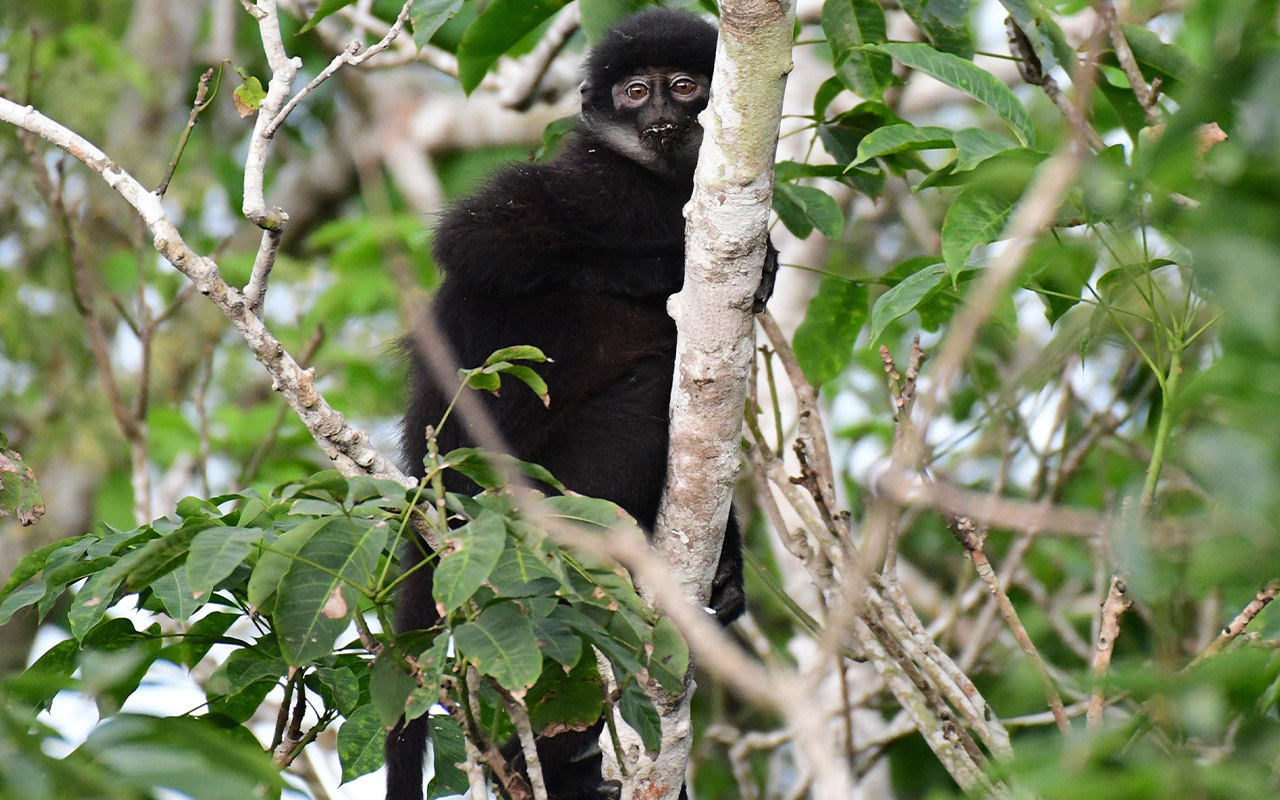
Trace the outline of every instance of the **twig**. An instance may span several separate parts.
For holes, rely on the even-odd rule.
[[[260,36],[272,75],[269,81],[266,94],[259,107],[245,162],[243,199],[242,210],[246,218],[265,230],[283,230],[289,216],[279,207],[267,208],[264,193],[264,181],[266,158],[271,136],[267,131],[287,99],[302,62],[299,57],[289,57],[285,49],[280,28],[276,0],[259,0],[252,4],[245,0],[240,0],[247,10],[258,22]]]
[[[155,190],[155,194],[160,197],[164,196],[195,126],[199,116],[213,99],[206,100],[210,81],[215,73],[212,67],[204,72],[199,80],[195,99],[187,123],[184,128],[163,178]]]
[[[1031,535],[1052,534],[1095,539],[1105,531],[1110,521],[1109,516],[1085,509],[1059,506],[1046,502],[1031,503],[981,492],[968,491],[937,481],[923,481],[914,476],[900,472],[886,472],[875,482],[875,489],[906,505],[931,508],[945,514],[964,516],[983,526],[1018,531]]]
[[[245,286],[244,293],[250,312],[261,318],[266,290],[282,238],[283,228],[268,228],[263,231],[262,239],[256,255],[249,282]]]
[[[986,584],[1000,611],[1020,647],[1031,662],[1041,680],[1050,707],[1058,726],[1063,733],[1070,732],[1070,725],[1064,712],[1062,700],[1041,656],[1029,636],[1008,596],[1001,586],[993,568],[984,550],[983,543],[984,533],[980,533],[972,519],[964,517],[952,517],[947,520],[948,528],[964,548],[979,575]]]
[[[1094,150],[1105,149],[1105,144],[1094,128],[1089,123],[1080,107],[1066,98],[1056,80],[1050,73],[1046,72],[1028,37],[1011,15],[1004,20],[1011,53],[1017,60],[1018,72],[1028,84],[1039,86],[1067,119],[1074,132]]]
[[[519,111],[527,110],[533,103],[539,85],[554,59],[564,48],[572,36],[580,28],[580,15],[578,3],[572,3],[559,12],[543,36],[530,52],[516,61],[508,62],[500,68],[499,101],[503,106]]]
[[[1112,45],[1117,58],[1144,113],[1145,120],[1148,126],[1155,125],[1161,121],[1157,104],[1158,94],[1158,85],[1148,86],[1118,21],[1115,7],[1112,0],[1095,0],[1095,9]]]
[[[491,681],[491,685],[498,690],[517,733],[525,760],[525,764],[533,794],[534,800],[547,800],[547,791],[530,718],[525,703]]]
[[[360,41],[352,41],[312,80],[290,99],[263,130],[263,135],[269,139],[273,136],[288,116],[303,99],[344,65],[358,66],[366,60],[388,48],[401,33],[415,0],[406,0],[395,21],[379,41],[360,52]]]
[[[1088,729],[1095,729],[1101,724],[1105,698],[1102,681],[1108,670],[1114,650],[1114,646],[1120,630],[1119,618],[1133,603],[1125,598],[1127,587],[1121,576],[1117,574],[1112,577],[1107,597],[1102,607],[1099,633],[1095,649],[1092,668],[1095,684],[1091,696],[1086,717]]]
[[[1224,628],[1216,639],[1207,647],[1205,651],[1192,662],[1191,667],[1219,652],[1243,632],[1248,625],[1280,592],[1280,579],[1271,581],[1259,591],[1253,600]]]
[[[196,285],[197,290],[209,298],[234,325],[273,378],[273,388],[283,394],[326,455],[344,475],[362,474],[393,479],[407,486],[413,484],[396,465],[371,446],[366,432],[351,426],[340,413],[333,409],[315,388],[313,372],[304,371],[256,315],[249,313],[244,295],[223,281],[215,261],[193,252],[167,214],[159,198],[111,160],[94,144],[31,108],[0,97],[0,120],[31,132],[67,151],[97,173],[141,215],[151,232],[155,249]]]

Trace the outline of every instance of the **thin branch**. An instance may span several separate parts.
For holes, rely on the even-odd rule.
[[[257,0],[256,5],[240,0],[246,9],[258,22],[260,36],[272,75],[268,83],[266,94],[259,107],[245,162],[243,202],[242,209],[245,217],[264,230],[283,230],[289,216],[279,207],[267,208],[264,193],[264,180],[267,151],[272,137],[268,130],[288,98],[293,83],[303,63],[299,57],[290,58],[285,49],[280,28],[276,0]]]
[[[507,62],[500,68],[499,101],[503,106],[519,111],[527,110],[534,102],[537,90],[544,76],[556,57],[564,48],[572,36],[580,28],[580,12],[578,3],[571,3],[559,12],[543,36],[531,51],[516,61]]]
[[[204,72],[199,80],[195,99],[187,123],[182,132],[164,176],[155,190],[156,196],[163,197],[175,172],[200,114],[208,105],[212,98],[207,99],[209,83],[214,74],[214,69],[210,68]]]
[[[1084,509],[1060,506],[1045,502],[1034,503],[996,496],[990,493],[964,490],[939,481],[923,481],[914,476],[898,472],[886,472],[876,480],[875,489],[906,505],[933,509],[945,514],[964,516],[983,526],[1023,532],[1030,535],[1055,534],[1093,539],[1102,535],[1110,523],[1110,516]]]
[[[948,528],[964,548],[979,575],[986,584],[1000,611],[1020,647],[1031,662],[1042,683],[1050,707],[1058,726],[1063,733],[1070,732],[1070,725],[1064,711],[1062,700],[1042,658],[1020,620],[1015,608],[1002,587],[984,550],[983,540],[985,533],[979,531],[972,519],[961,517],[952,517],[947,519]]]
[[[1243,632],[1250,622],[1270,603],[1275,599],[1280,590],[1280,578],[1270,582],[1258,592],[1254,599],[1225,627],[1219,635],[1208,647],[1203,654],[1199,656],[1192,662],[1191,666],[1196,665],[1206,658],[1219,652]]]
[[[1112,577],[1107,597],[1101,609],[1101,619],[1092,667],[1094,683],[1086,717],[1088,729],[1095,729],[1101,725],[1105,699],[1102,681],[1108,670],[1114,650],[1114,646],[1120,630],[1119,620],[1121,615],[1132,606],[1132,601],[1126,600],[1127,587],[1121,576],[1117,574]]]
[[[245,297],[221,278],[216,262],[193,251],[166,213],[159,198],[145,188],[92,143],[31,108],[0,97],[0,120],[36,134],[71,154],[98,174],[142,216],[151,232],[155,249],[196,285],[198,291],[208,297],[233,324],[273,378],[273,389],[281,392],[325,453],[345,476],[363,474],[394,479],[408,486],[413,484],[394,463],[371,446],[366,432],[350,425],[340,413],[331,407],[314,386],[314,370],[303,370],[257,316],[250,312]]]
[[[499,692],[517,734],[525,760],[525,764],[534,800],[547,800],[547,791],[542,768],[528,711],[522,699],[516,697],[491,681],[492,686]]]
[[[1028,84],[1039,86],[1067,119],[1074,132],[1094,150],[1101,150],[1105,148],[1104,142],[1086,118],[1082,109],[1066,97],[1052,74],[1046,72],[1028,37],[1011,15],[1004,20],[1011,53],[1017,60],[1019,73]]]
[[[379,41],[360,52],[360,42],[352,41],[311,81],[291,98],[264,129],[262,134],[269,139],[273,136],[288,116],[305,97],[342,67],[346,65],[357,66],[388,48],[401,33],[415,0],[406,0],[394,22]]]
[[[1116,9],[1112,0],[1095,0],[1095,9],[1111,43],[1117,59],[1129,82],[1133,92],[1143,110],[1145,120],[1148,126],[1155,125],[1161,121],[1158,105],[1158,83],[1149,88],[1118,21]]]

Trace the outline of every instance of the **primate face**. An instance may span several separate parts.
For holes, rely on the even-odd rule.
[[[612,88],[613,112],[607,119],[598,113],[587,116],[588,125],[603,137],[618,152],[659,173],[672,175],[692,173],[703,133],[696,116],[706,107],[709,96],[709,78],[699,73],[681,69],[643,68],[617,81]]]

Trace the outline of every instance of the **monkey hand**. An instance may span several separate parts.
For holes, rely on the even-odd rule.
[[[766,254],[760,283],[754,295],[753,312],[757,314],[763,311],[774,290],[778,265],[778,259],[779,253],[772,243],[771,238],[766,240]]]
[[[710,602],[710,607],[719,623],[726,626],[742,614],[747,606],[742,571],[726,568],[723,562],[713,580]]]

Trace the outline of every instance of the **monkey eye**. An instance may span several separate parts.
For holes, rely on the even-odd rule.
[[[697,87],[696,83],[690,77],[681,75],[674,78],[671,82],[670,86],[671,90],[677,94],[686,96],[692,94],[696,91]]]
[[[647,84],[642,81],[636,80],[626,85],[624,92],[627,97],[632,100],[641,100],[648,96],[650,90]]]

